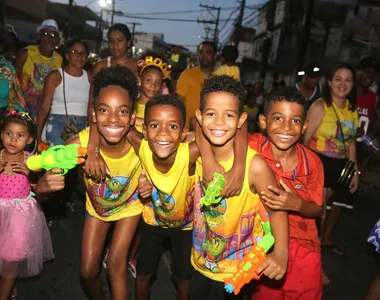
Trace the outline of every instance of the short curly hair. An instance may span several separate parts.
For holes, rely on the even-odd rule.
[[[272,91],[265,97],[264,106],[264,115],[267,116],[270,110],[275,103],[283,101],[289,102],[296,103],[300,105],[304,108],[305,108],[305,101],[303,96],[302,95],[296,88],[283,86],[279,86]],[[306,110],[304,110],[304,118],[306,114]]]
[[[134,108],[134,102],[138,95],[137,79],[133,71],[123,66],[118,65],[103,69],[95,75],[92,82],[94,89],[93,87],[94,106],[99,94],[101,89],[110,86],[118,86],[128,91],[129,97],[131,101],[132,105],[132,112]]]
[[[171,106],[177,108],[178,108],[181,113],[181,120],[179,120],[182,127],[182,129],[185,125],[186,119],[186,109],[184,103],[175,96],[173,95],[158,95],[149,100],[145,106],[145,110],[144,121],[146,121],[147,116],[150,109],[155,106]]]
[[[237,81],[232,77],[227,75],[221,75],[217,76],[214,76],[209,79],[205,81],[204,85],[201,91],[200,108],[201,112],[203,112],[205,104],[205,100],[207,96],[211,93],[228,93],[233,95],[237,97],[239,102],[238,112],[239,116],[244,112],[245,92],[243,87],[241,83]]]

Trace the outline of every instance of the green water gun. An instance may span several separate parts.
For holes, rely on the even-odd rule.
[[[44,169],[48,171],[54,168],[59,168],[63,170],[63,173],[57,175],[62,175],[66,174],[69,170],[73,168],[78,164],[82,164],[85,160],[84,156],[88,153],[86,148],[82,147],[78,144],[71,144],[66,146],[62,145],[54,146],[44,151],[39,155],[30,156],[26,162],[28,168],[33,171],[37,170]]]
[[[204,196],[204,197],[201,198],[200,203],[203,206],[209,206],[213,204],[219,203],[222,199],[220,195],[220,191],[224,188],[225,184],[225,179],[223,175],[219,173],[214,173],[214,177],[213,179],[207,188],[207,190]]]

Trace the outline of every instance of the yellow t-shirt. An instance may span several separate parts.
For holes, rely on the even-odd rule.
[[[62,56],[55,51],[52,57],[45,57],[41,55],[36,45],[26,46],[27,52],[27,58],[21,72],[21,87],[25,100],[28,111],[33,117],[35,119],[37,116],[40,106],[42,103],[42,97],[45,80],[48,74],[53,70],[60,68],[62,65]]]
[[[144,207],[142,216],[145,223],[154,226],[158,226],[164,228],[180,228],[184,230],[188,230],[192,229],[193,213],[193,191],[195,180],[195,175],[189,177],[189,160],[190,156],[189,147],[189,143],[181,143],[178,147],[174,163],[170,170],[166,173],[162,173],[156,169],[153,160],[153,154],[147,141],[143,140],[141,144],[139,154],[141,162],[149,178],[153,185],[152,201],[148,202]]]
[[[324,103],[325,115],[320,125],[314,133],[308,145],[308,147],[317,152],[330,157],[337,158],[343,158],[349,155],[348,150],[350,144],[355,141],[358,124],[358,115],[357,110],[353,111],[349,111],[349,102],[347,99],[345,108],[339,108],[333,103],[337,115],[336,115],[332,106],[328,107],[324,101]],[[316,101],[323,101],[323,99],[320,99]],[[343,131],[343,135],[342,136],[341,127]],[[340,126],[338,122],[340,122]]]
[[[184,102],[186,109],[186,125],[189,126],[189,119],[195,115],[195,111],[199,109],[200,105],[200,95],[204,82],[206,78],[205,74],[201,71],[200,67],[193,67],[195,68],[188,69],[183,72],[178,79],[176,91],[179,95],[185,98]]]
[[[110,171],[112,178],[100,183],[91,180],[84,175],[84,179],[86,188],[86,211],[92,216],[104,221],[116,221],[123,218],[141,214],[143,206],[139,198],[137,189],[138,185],[138,179],[141,173],[141,162],[132,148],[124,157],[116,159],[110,158],[104,155],[100,149],[100,153],[105,161]],[[85,129],[79,133],[80,142],[82,147],[87,147],[89,136],[89,130]]]
[[[196,172],[197,180],[194,192],[194,211],[193,234],[193,245],[191,253],[191,263],[196,270],[205,276],[213,280],[222,281],[226,278],[231,276],[237,271],[236,267],[239,260],[248,253],[252,246],[258,243],[262,238],[264,233],[261,224],[261,218],[259,213],[265,212],[259,196],[251,191],[248,178],[248,172],[251,161],[257,152],[248,147],[246,163],[246,171],[242,190],[240,195],[226,199],[222,199],[220,203],[209,207],[200,207],[200,200],[204,193],[204,189],[202,185],[202,164],[201,159],[197,159]],[[233,164],[233,155],[227,162],[220,162],[226,171],[230,170]],[[263,220],[266,220],[267,215],[263,215]]]
[[[225,65],[225,64],[221,66],[212,74],[217,75],[227,75],[233,77],[235,80],[240,81],[240,71],[239,67],[235,65],[231,66]]]
[[[145,111],[145,104],[141,104],[136,101],[135,104],[136,118],[140,118],[144,119]],[[142,132],[142,126],[140,125],[135,125],[135,128],[140,132]]]

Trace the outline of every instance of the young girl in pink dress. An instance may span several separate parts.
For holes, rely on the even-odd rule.
[[[35,137],[35,124],[28,114],[12,112],[6,116],[1,125],[1,135],[2,149],[0,153],[0,300],[7,300],[11,296],[17,277],[30,277],[39,274],[42,270],[44,261],[54,258],[50,236],[44,216],[39,205],[33,197],[30,182],[28,178],[29,172],[25,164],[28,152],[24,151],[26,145],[32,143]]]

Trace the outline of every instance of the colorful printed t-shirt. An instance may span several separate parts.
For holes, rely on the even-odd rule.
[[[326,156],[341,159],[349,156],[348,149],[350,144],[355,141],[358,124],[358,115],[357,110],[351,112],[348,108],[350,103],[347,99],[345,108],[339,108],[333,103],[337,115],[336,115],[332,106],[328,107],[322,99],[316,100],[324,102],[325,115],[320,125],[314,133],[310,141],[307,146],[311,149]],[[338,122],[337,114],[339,118]]]
[[[188,69],[183,72],[178,79],[176,92],[181,96],[185,98],[184,102],[186,109],[186,125],[189,126],[189,119],[195,115],[196,110],[198,110],[200,106],[200,95],[204,82],[206,78],[205,74],[201,71],[200,67],[193,67],[195,68]]]
[[[202,160],[198,159],[196,167],[196,172],[197,180],[194,193],[193,247],[191,254],[191,263],[196,270],[205,276],[216,281],[222,281],[226,278],[232,276],[237,270],[238,261],[242,259],[250,250],[252,246],[257,244],[263,238],[263,229],[261,225],[261,220],[267,221],[267,213],[258,195],[252,192],[249,185],[248,174],[249,168],[252,158],[258,153],[252,149],[248,148],[246,163],[246,171],[242,190],[240,195],[226,199],[222,199],[219,203],[209,207],[201,207],[200,200],[204,193],[204,189],[202,185]],[[233,164],[233,155],[227,162],[220,162],[226,171],[230,170]]]
[[[27,51],[27,58],[22,70],[20,78],[21,80],[21,86],[25,100],[26,106],[28,111],[33,118],[36,119],[40,106],[42,102],[43,91],[45,80],[47,76],[52,70],[60,68],[62,64],[62,58],[56,51],[51,58],[42,56],[39,51],[38,46],[33,45],[26,47]]]
[[[227,75],[233,77],[235,80],[240,81],[240,71],[239,67],[235,65],[231,66],[225,65],[225,64],[221,66],[212,74],[217,75]]]
[[[136,118],[140,118],[144,119],[145,111],[145,104],[141,104],[136,101],[135,104],[135,106]],[[135,128],[140,132],[142,132],[142,126],[140,125],[135,125]]]
[[[274,172],[278,181],[281,179],[292,191],[296,195],[306,202],[313,202],[319,206],[323,205],[323,195],[324,177],[323,166],[318,156],[312,151],[298,143],[296,143],[298,159],[298,163],[295,169],[289,172],[284,172],[280,162],[274,159],[269,139],[260,134],[248,135],[248,140],[249,146],[256,150],[263,157]],[[290,237],[296,239],[296,242],[313,252],[320,252],[320,243],[316,226],[315,219],[302,217],[301,215],[289,212],[288,217],[289,217]]]
[[[0,107],[4,107],[8,106],[8,96],[9,94],[10,84],[13,80],[15,76],[15,69],[11,63],[2,56],[0,56]]]
[[[139,154],[143,167],[146,171],[149,178],[153,185],[152,200],[145,205],[142,216],[145,223],[154,226],[159,226],[163,228],[180,228],[184,230],[188,230],[192,229],[193,213],[193,191],[195,180],[195,175],[189,177],[189,160],[190,156],[189,147],[189,143],[181,143],[177,151],[174,163],[170,170],[166,173],[162,173],[156,169],[153,160],[153,154],[150,149],[147,141],[143,140],[141,144]]]
[[[84,174],[84,179],[86,187],[86,211],[92,216],[104,221],[116,221],[126,217],[142,214],[143,205],[139,199],[137,190],[138,184],[138,179],[141,173],[141,164],[139,159],[132,148],[124,157],[117,159],[110,158],[104,155],[100,149],[100,153],[105,161],[111,173],[111,178],[103,182],[94,182]],[[82,147],[87,147],[89,136],[89,130],[85,129],[79,133],[80,142]]]

